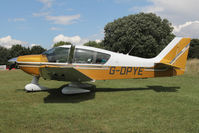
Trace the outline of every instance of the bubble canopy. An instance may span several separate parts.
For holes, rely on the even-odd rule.
[[[48,62],[65,63],[69,63],[69,62],[81,64],[104,64],[109,60],[110,56],[109,54],[95,51],[93,50],[85,49],[81,47],[82,48],[75,48],[75,46],[70,46],[72,47],[56,47],[42,53],[42,54],[47,56]],[[72,59],[71,61],[69,60]]]

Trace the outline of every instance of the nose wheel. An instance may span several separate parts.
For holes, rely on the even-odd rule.
[[[37,76],[33,76],[33,78],[30,84],[28,84],[25,86],[25,90],[28,92],[31,92],[38,91],[46,90],[49,89],[40,85],[39,84],[39,78],[41,77]]]

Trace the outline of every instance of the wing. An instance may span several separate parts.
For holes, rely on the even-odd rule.
[[[84,74],[75,69],[76,68],[70,67],[63,68],[57,67],[41,67],[40,70],[40,75],[45,79],[53,80],[64,81],[79,82],[90,81],[93,80]]]

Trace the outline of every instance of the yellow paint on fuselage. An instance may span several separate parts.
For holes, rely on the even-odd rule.
[[[23,63],[28,62],[48,62],[48,61],[45,55],[41,55],[42,54],[38,55],[30,55],[20,56],[17,58],[17,62],[25,62]],[[40,76],[39,69],[39,67],[35,67],[31,66],[32,67],[28,66],[20,66],[20,69],[29,74],[36,76]]]
[[[20,67],[20,69],[27,73],[31,75],[38,76],[40,76],[39,67]]]
[[[110,68],[105,70],[91,69],[86,69],[76,68],[77,70],[91,78],[95,80],[105,80],[120,79],[124,79],[141,78],[146,78],[159,77],[174,76],[183,74],[184,72],[183,70],[171,68],[166,68],[166,70],[153,68],[135,67],[108,67]]]

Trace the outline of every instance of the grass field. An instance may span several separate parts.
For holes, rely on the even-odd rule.
[[[111,132],[154,133],[199,133],[199,127],[199,64],[199,60],[193,60],[188,62],[187,71],[185,75],[177,77],[146,79],[118,80],[108,81],[98,81],[94,83],[96,86],[96,90],[88,94],[72,95],[63,95],[60,93],[60,89],[52,89],[54,88],[58,88],[67,83],[64,82],[48,81],[41,80],[40,83],[45,86],[52,88],[51,90],[47,91],[32,93],[26,93],[24,90],[24,86],[31,81],[32,77],[19,70],[7,71],[0,71],[0,133],[19,133],[23,132],[27,133],[31,132],[38,133],[48,133],[87,132]]]

